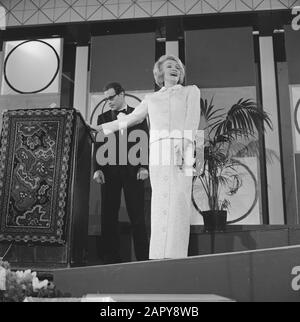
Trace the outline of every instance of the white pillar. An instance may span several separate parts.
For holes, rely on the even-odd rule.
[[[0,69],[1,81],[0,79],[1,85],[1,91],[0,95],[2,95],[4,79],[3,70],[2,70],[3,68],[4,54],[1,50],[0,52]]]
[[[261,76],[262,88],[262,102],[264,111],[268,113],[273,123],[273,131],[267,129],[265,136],[265,144],[266,151],[270,150],[275,152],[279,159],[272,157],[272,163],[267,163],[268,202],[270,224],[284,224],[283,186],[282,177],[280,142],[280,138],[278,113],[278,109],[276,83],[276,77],[274,55],[273,40],[271,36],[262,36],[259,41],[260,45]]]
[[[179,57],[179,42],[177,41],[166,41],[166,54],[169,55],[173,55]]]
[[[87,87],[88,81],[88,68],[89,48],[86,46],[78,46],[76,50],[76,60],[75,73],[74,96],[74,108],[80,111],[84,119],[87,119],[87,97],[88,91]]]

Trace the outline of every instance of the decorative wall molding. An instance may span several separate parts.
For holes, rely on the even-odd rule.
[[[143,18],[184,15],[203,14],[233,12],[243,12],[252,11],[271,10],[290,9],[295,6],[300,6],[300,0],[0,0],[0,4],[6,9],[7,27],[25,25],[48,24],[72,22],[91,21]]]

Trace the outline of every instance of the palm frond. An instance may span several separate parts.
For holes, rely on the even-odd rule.
[[[219,122],[218,126],[215,126],[216,130],[216,135],[231,133],[235,130],[241,131],[242,135],[246,138],[255,134],[255,131],[264,130],[264,122],[272,129],[272,125],[269,116],[265,112],[258,108],[255,102],[251,100],[247,99],[245,100],[241,99],[230,108],[225,119]]]
[[[259,156],[260,148],[259,143],[256,138],[259,131],[265,131],[266,127],[272,128],[272,123],[270,118],[253,100],[240,98],[227,112],[224,108],[215,108],[213,98],[209,101],[201,99],[201,114],[204,119],[206,132],[205,140],[204,159],[205,157],[204,171],[199,177],[201,181],[208,199],[209,206],[211,210],[218,210],[224,208],[228,208],[229,200],[220,201],[220,193],[226,189],[226,194],[229,196],[235,195],[242,185],[242,174],[238,172],[240,168],[240,162],[234,158],[254,156]],[[277,154],[273,151],[267,150],[267,159],[278,158]]]
[[[258,140],[254,140],[247,143],[248,144],[243,144],[239,142],[235,142],[232,146],[232,153],[233,151],[232,157],[240,158],[249,157],[259,157],[260,153],[260,143]],[[276,160],[280,162],[280,157],[279,157],[277,152],[271,149],[265,149],[266,162],[270,164],[274,162],[274,160]]]
[[[208,124],[209,127],[212,126],[212,121],[215,119],[220,119],[226,115],[225,113],[224,115],[224,110],[220,108],[219,109],[215,109],[214,105],[212,103],[214,98],[213,96],[209,104],[206,98],[205,100],[201,98],[200,106],[201,110],[201,114],[204,118]],[[221,115],[217,115],[215,114],[219,113],[222,112],[222,114]]]

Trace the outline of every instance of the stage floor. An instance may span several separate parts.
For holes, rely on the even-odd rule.
[[[291,301],[300,302],[300,277],[293,273],[298,266],[300,275],[300,246],[287,247],[211,255],[190,257],[183,259],[127,263],[121,264],[61,269],[53,270],[54,282],[58,289],[75,297],[81,297],[91,294],[102,296],[115,294],[124,298],[132,296],[140,296],[146,294],[151,299],[152,294],[162,296],[166,294],[174,296],[210,294],[243,302],[276,301]]]

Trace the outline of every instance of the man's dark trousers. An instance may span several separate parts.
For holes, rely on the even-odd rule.
[[[96,162],[94,157],[94,171],[99,170],[103,171],[105,178],[105,183],[102,187],[101,228],[103,254],[105,263],[116,263],[121,262],[120,249],[120,243],[119,224],[118,220],[121,201],[121,194],[123,188],[127,210],[130,221],[136,258],[140,261],[148,259],[149,253],[149,240],[146,228],[144,210],[144,182],[137,179],[137,174],[141,167],[148,170],[148,164],[134,166],[129,164],[127,165],[119,165],[119,131],[116,134],[116,145],[117,165],[113,165],[99,166]],[[113,111],[109,111],[99,116],[98,121],[98,125],[109,122],[117,118]],[[148,137],[148,128],[146,120],[142,123],[127,130],[127,137],[133,130],[140,130],[145,131]],[[130,149],[135,143],[128,143],[127,155]],[[127,107],[127,113],[133,112],[133,108]],[[101,145],[96,145],[96,149]],[[124,138],[120,139],[122,143]],[[148,146],[144,148],[148,150]]]

